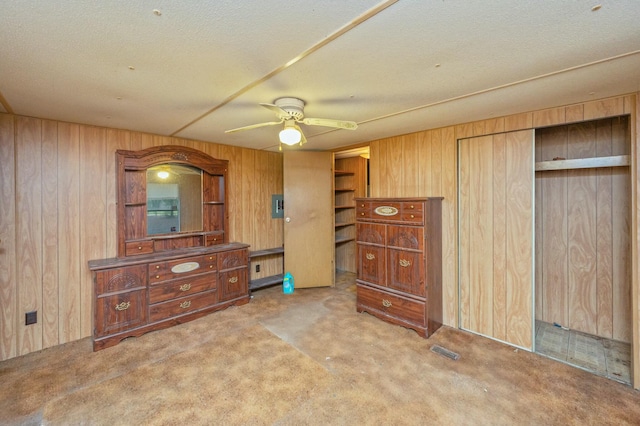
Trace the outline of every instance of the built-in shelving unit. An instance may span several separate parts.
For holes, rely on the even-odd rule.
[[[337,270],[352,272],[356,272],[355,252],[356,248],[355,244],[356,228],[355,197],[366,196],[366,171],[367,159],[359,156],[336,159],[334,167],[335,221],[335,264]]]

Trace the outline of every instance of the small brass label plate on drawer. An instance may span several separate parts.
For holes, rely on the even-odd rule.
[[[197,262],[186,262],[184,263],[178,264],[174,266],[171,268],[171,272],[172,272],[176,274],[189,272],[198,269],[201,265]]]
[[[380,206],[374,209],[375,213],[382,216],[393,216],[397,214],[398,214],[399,210],[396,208],[392,206]]]

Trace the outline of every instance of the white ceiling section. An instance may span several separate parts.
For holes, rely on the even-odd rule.
[[[317,150],[333,149],[394,135],[514,113],[640,91],[640,0],[601,1],[425,0],[298,0],[135,1],[125,0],[90,2],[83,0],[0,0],[0,112],[169,135],[251,148],[277,150],[279,125],[228,134],[225,130],[278,119],[259,103],[271,103],[280,96],[298,97],[306,101],[305,116],[356,121],[360,127],[353,131],[301,125],[309,142],[302,149]]]

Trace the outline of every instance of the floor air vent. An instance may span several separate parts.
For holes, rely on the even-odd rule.
[[[460,356],[456,353],[442,347],[438,345],[435,345],[431,347],[431,351],[453,360],[458,360]]]

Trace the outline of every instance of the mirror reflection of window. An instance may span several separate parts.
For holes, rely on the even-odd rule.
[[[154,235],[184,232],[193,232],[202,231],[203,227],[202,220],[202,171],[195,167],[176,164],[162,164],[147,169],[147,235]]]

